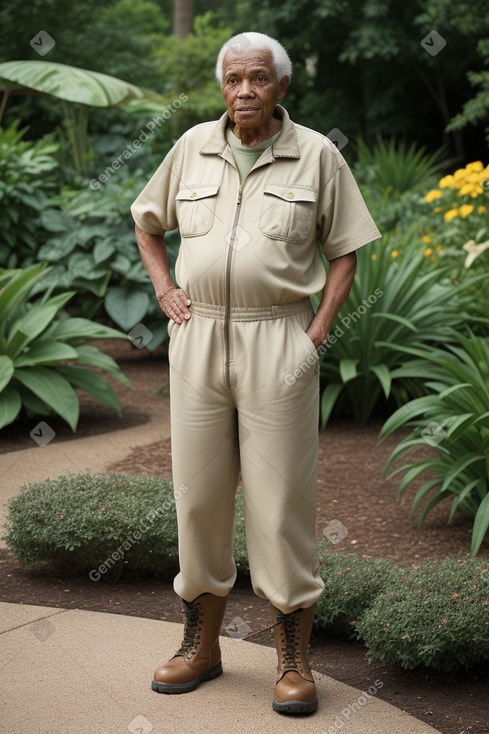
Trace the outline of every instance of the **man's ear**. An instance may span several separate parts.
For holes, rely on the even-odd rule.
[[[279,83],[280,94],[279,92],[278,102],[279,101],[281,101],[285,96],[287,89],[289,85],[290,79],[288,76],[283,76]]]

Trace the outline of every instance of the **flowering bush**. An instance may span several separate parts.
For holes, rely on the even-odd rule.
[[[432,224],[426,227],[422,240],[424,244],[429,245],[427,254],[447,248],[455,248],[445,253],[449,255],[465,255],[464,267],[468,268],[480,254],[489,248],[489,228],[488,224],[489,202],[489,165],[485,167],[481,161],[470,162],[465,168],[460,168],[451,175],[447,175],[440,179],[438,187],[429,191],[424,198],[425,202],[431,206]]]
[[[487,663],[489,659],[489,564],[487,559],[476,560],[447,558],[442,561],[426,561],[420,566],[413,566],[394,577],[376,597],[356,626],[357,633],[368,648],[367,659],[371,662],[375,660],[385,664],[395,664],[407,669],[423,666],[445,673]]]

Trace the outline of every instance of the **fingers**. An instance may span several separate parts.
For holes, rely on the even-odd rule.
[[[176,323],[180,324],[185,320],[189,320],[191,317],[191,312],[190,310],[191,302],[182,289],[172,288],[157,297],[160,305],[165,314]]]

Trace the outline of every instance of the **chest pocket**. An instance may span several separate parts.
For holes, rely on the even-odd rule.
[[[208,233],[212,226],[214,219],[218,190],[219,192],[219,185],[200,186],[182,188],[177,194],[176,199],[177,216],[181,237],[187,237],[201,236]]]
[[[289,186],[278,184],[265,184],[259,226],[262,233],[269,238],[293,242],[300,245],[308,238],[316,211],[317,192],[313,187],[301,186]]]

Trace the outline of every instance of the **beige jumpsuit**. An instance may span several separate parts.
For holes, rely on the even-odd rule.
[[[246,534],[253,589],[285,613],[313,605],[323,590],[316,553],[316,488],[319,408],[318,365],[315,347],[305,332],[313,317],[309,296],[323,289],[326,275],[317,244],[318,240],[329,261],[352,251],[380,236],[344,159],[326,137],[292,122],[283,107],[276,107],[283,120],[281,136],[261,156],[242,185],[225,134],[228,117],[190,129],[175,145],[131,208],[137,226],[153,235],[179,227],[181,242],[176,268],[177,283],[192,301],[190,320],[179,325],[171,321],[169,353],[173,476],[174,485],[188,488],[177,501],[180,571],[174,582],[175,591],[188,602],[205,592],[224,596],[234,584],[233,533],[235,494],[240,469],[245,502]]]

